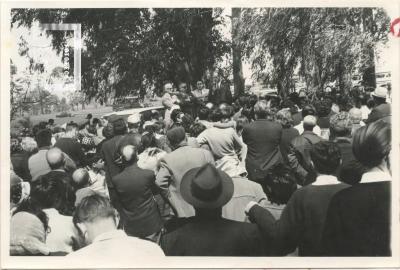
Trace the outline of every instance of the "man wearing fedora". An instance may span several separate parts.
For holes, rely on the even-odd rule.
[[[380,119],[381,119],[386,122],[390,123],[391,113],[391,105],[386,102],[388,94],[388,90],[386,88],[382,87],[377,87],[374,92],[370,93],[374,101],[375,105],[371,112],[370,113],[367,120],[365,122],[368,124]]]
[[[224,172],[216,168],[210,164],[206,164],[200,167],[194,168],[185,173],[182,179],[180,187],[182,198],[195,208],[195,216],[187,218],[179,218],[174,220],[170,220],[165,226],[166,232],[161,239],[161,246],[167,256],[264,256],[269,255],[264,244],[269,241],[263,241],[260,231],[257,226],[253,224],[226,219],[222,217],[222,207],[232,198],[234,190],[234,185],[231,178]]]

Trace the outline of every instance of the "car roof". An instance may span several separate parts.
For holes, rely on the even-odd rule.
[[[130,109],[119,111],[114,111],[103,115],[102,117],[105,118],[109,117],[110,115],[114,115],[123,116],[135,114],[141,113],[145,111],[158,110],[165,108],[162,106],[153,106],[155,107],[150,107],[138,108]]]

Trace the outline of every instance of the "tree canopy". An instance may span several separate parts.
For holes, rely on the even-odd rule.
[[[284,95],[293,89],[293,74],[298,69],[299,75],[303,77],[307,84],[307,89],[320,90],[329,82],[337,81],[341,89],[348,87],[350,75],[355,72],[363,73],[374,65],[373,50],[378,42],[385,42],[387,38],[389,19],[384,10],[367,8],[264,8],[260,9],[243,9],[241,18],[240,37],[242,48],[247,57],[251,59],[253,69],[261,73],[270,67],[266,76],[272,85],[277,87],[278,91]]]
[[[204,78],[207,71],[213,71],[216,62],[230,51],[229,41],[225,40],[215,28],[219,24],[224,23],[221,10],[208,8],[182,9],[133,9],[12,9],[12,26],[25,26],[30,27],[35,20],[41,23],[81,23],[83,43],[82,56],[82,90],[88,99],[94,98],[101,102],[105,102],[113,92],[116,96],[122,96],[130,94],[144,93],[148,88],[155,87],[158,91],[167,80],[176,83],[183,81],[192,84],[197,80]],[[68,36],[61,31],[46,31],[52,38],[53,47],[60,53],[65,49]]]

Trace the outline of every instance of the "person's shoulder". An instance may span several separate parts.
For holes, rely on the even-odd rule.
[[[252,223],[238,221],[234,220],[226,219],[224,217],[223,222],[223,226],[226,227],[226,230],[235,231],[237,231],[245,234],[248,233],[259,233],[259,230],[257,225]]]
[[[126,239],[126,241],[132,244],[133,244],[134,247],[142,249],[144,248],[149,249],[159,250],[160,248],[157,244],[149,240],[143,239],[137,237],[131,236],[127,236]]]
[[[133,172],[138,171],[136,172],[140,173],[149,178],[151,178],[155,176],[154,171],[147,169],[140,168],[140,167],[136,165],[132,170]]]
[[[193,217],[189,218],[173,218],[167,221],[166,222],[164,225],[164,233],[167,234],[172,233],[177,231],[181,228],[187,224],[189,224],[193,219]]]

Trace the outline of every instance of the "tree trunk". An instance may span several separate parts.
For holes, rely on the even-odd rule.
[[[234,90],[235,97],[245,92],[244,91],[244,81],[242,67],[241,51],[239,42],[238,33],[239,22],[241,13],[241,8],[232,8],[232,48],[233,70]]]
[[[366,68],[363,73],[363,78],[364,86],[366,87],[370,87],[375,88],[376,86],[375,68],[374,53],[374,48],[375,47],[371,46],[364,50],[364,55],[367,60],[367,64]],[[364,31],[372,34],[374,33],[373,26],[373,13],[372,8],[364,8],[362,17],[363,27]]]

